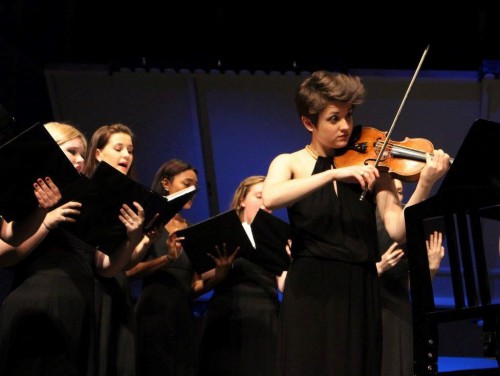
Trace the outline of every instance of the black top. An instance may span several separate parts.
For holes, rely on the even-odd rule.
[[[170,281],[181,290],[187,294],[191,294],[191,288],[194,271],[190,260],[184,251],[182,252],[176,260],[170,261],[157,271],[143,279],[143,286],[145,287],[151,284]],[[145,257],[147,261],[166,255],[168,251],[165,245],[169,235],[169,231],[164,231],[160,237],[149,249]]]
[[[370,192],[361,202],[360,198],[363,191],[358,184],[348,184],[337,181],[338,195],[335,193],[333,184],[327,184],[315,192],[288,207],[288,213],[292,234],[292,257],[307,256],[317,256],[335,259],[341,261],[360,263],[375,262],[379,260],[380,256],[377,239],[377,229],[373,196]],[[318,157],[313,172],[315,174],[332,168],[332,158],[324,157]],[[308,216],[301,215],[308,212]]]
[[[15,273],[11,291],[2,304],[0,311],[0,374],[5,375],[25,374],[34,375],[50,374],[55,375],[97,375],[99,367],[98,355],[101,347],[96,316],[96,301],[94,293],[94,285],[93,262],[95,254],[95,249],[60,228],[52,230],[40,245],[28,256],[12,268]]]

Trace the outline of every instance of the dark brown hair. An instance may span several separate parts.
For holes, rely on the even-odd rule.
[[[295,96],[295,102],[298,115],[307,117],[312,123],[316,125],[318,120],[318,115],[329,105],[333,103],[342,103],[356,105],[361,104],[364,99],[365,93],[365,89],[359,77],[340,73],[335,73],[322,70],[313,73],[301,83],[297,89]]]
[[[194,171],[197,176],[198,174],[197,169],[190,164],[179,159],[174,158],[163,163],[157,171],[153,180],[152,186],[152,190],[161,195],[165,195],[167,193],[163,187],[162,180],[166,179],[170,182],[172,182],[175,176],[185,171],[190,170]]]
[[[94,172],[99,162],[95,157],[97,149],[103,149],[108,144],[110,137],[114,134],[121,133],[129,135],[134,143],[134,135],[131,129],[126,125],[119,123],[101,126],[94,132],[89,143],[85,164],[83,172],[86,176],[91,176]],[[135,155],[127,175],[128,176],[134,179],[135,175],[134,167],[135,163]]]

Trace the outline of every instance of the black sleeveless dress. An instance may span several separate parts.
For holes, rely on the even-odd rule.
[[[281,374],[287,376],[322,375],[347,376],[380,376],[381,358],[381,321],[379,287],[375,263],[379,258],[375,210],[372,195],[368,194],[363,201],[359,200],[362,193],[360,185],[337,183],[338,196],[332,184],[328,184],[289,207],[288,212],[292,233],[292,254],[293,262],[288,272],[281,310]],[[332,168],[331,158],[318,157],[313,174]]]
[[[18,375],[91,376],[97,375],[97,336],[95,316],[94,276],[93,267],[95,252],[93,248],[62,229],[56,229],[51,231],[41,244],[28,256],[14,267],[14,278],[11,292],[4,300],[0,313],[0,374],[12,376]]]

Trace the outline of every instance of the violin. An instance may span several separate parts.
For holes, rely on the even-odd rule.
[[[434,147],[432,143],[428,140],[423,138],[410,138],[406,137],[403,141],[394,141],[389,139],[377,166],[380,172],[386,172],[390,173],[392,177],[397,178],[405,182],[413,182],[419,179],[420,173],[426,163],[426,153],[432,154]],[[348,146],[336,151],[334,158],[334,166],[338,168],[354,165],[365,165],[370,164],[374,165],[387,138],[387,133],[372,127],[359,125],[354,127]]]

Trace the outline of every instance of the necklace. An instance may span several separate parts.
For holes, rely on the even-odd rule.
[[[308,153],[313,159],[317,160],[319,155],[316,151],[312,149],[310,145],[309,144],[305,146],[305,149]]]

